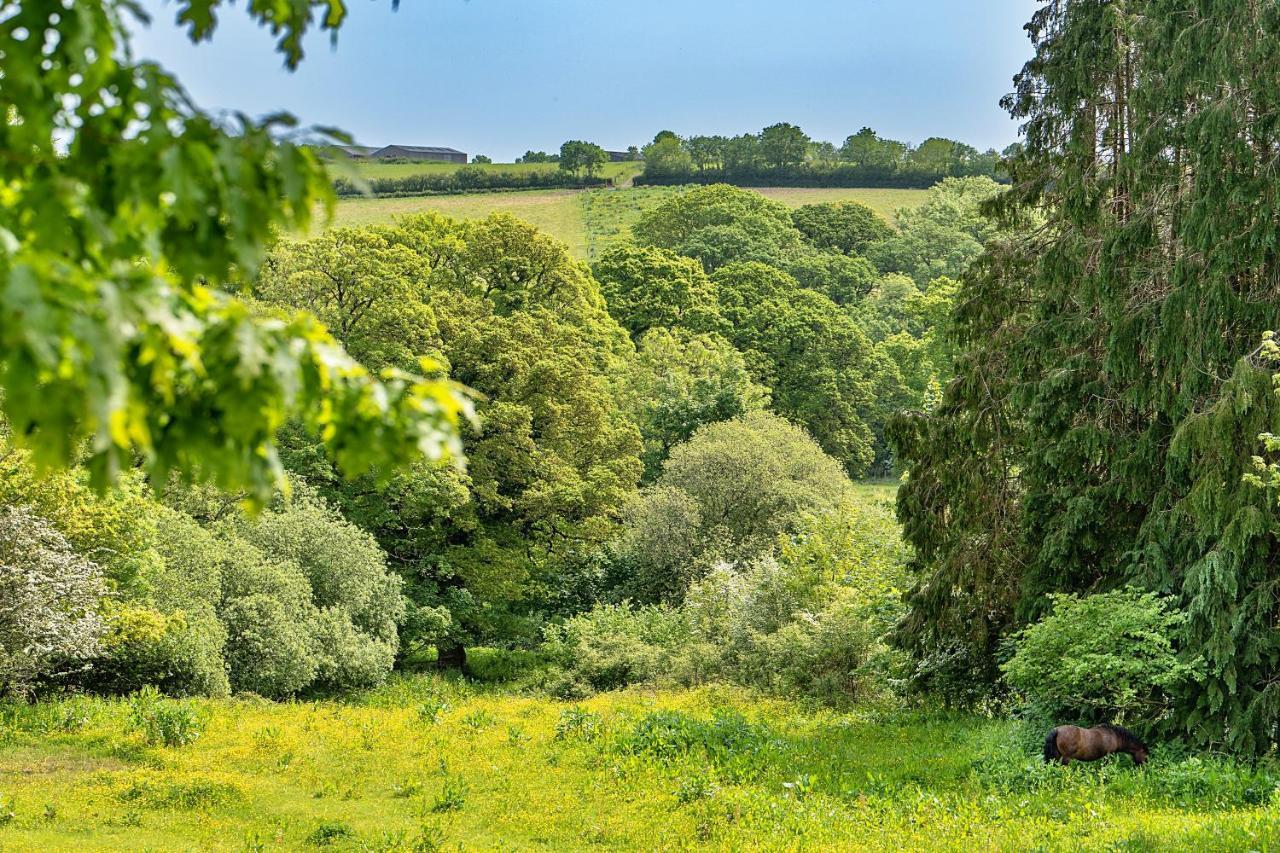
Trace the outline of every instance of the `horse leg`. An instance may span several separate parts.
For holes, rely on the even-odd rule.
[[[1060,764],[1065,767],[1068,766],[1071,759],[1064,755],[1060,757]]]

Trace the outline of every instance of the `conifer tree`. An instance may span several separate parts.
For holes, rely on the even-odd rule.
[[[1207,662],[1206,681],[1177,698],[1168,725],[1199,743],[1224,743],[1238,752],[1260,754],[1274,741],[1280,717],[1279,526],[1273,501],[1245,481],[1262,432],[1276,432],[1278,407],[1267,366],[1255,360],[1262,334],[1280,321],[1280,220],[1275,168],[1280,146],[1280,10],[1273,4],[1179,0],[1057,0],[1043,4],[1028,26],[1036,51],[1005,104],[1024,125],[1026,142],[1012,163],[1013,186],[991,209],[1011,222],[1043,213],[1048,221],[993,246],[966,278],[956,308],[957,374],[934,413],[898,421],[891,432],[912,474],[900,497],[900,512],[917,555],[918,581],[900,637],[913,652],[922,681],[963,694],[978,676],[993,684],[999,638],[1044,613],[1048,592],[1096,592],[1132,583],[1177,597],[1188,616],[1181,654]]]

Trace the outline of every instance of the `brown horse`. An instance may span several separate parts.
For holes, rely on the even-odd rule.
[[[1044,762],[1058,761],[1065,766],[1072,760],[1095,761],[1115,752],[1126,752],[1131,755],[1136,766],[1142,766],[1148,760],[1149,750],[1145,743],[1127,730],[1119,726],[1103,725],[1087,729],[1071,725],[1055,727],[1047,735],[1044,746]]]

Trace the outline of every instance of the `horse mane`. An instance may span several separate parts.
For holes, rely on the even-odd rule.
[[[1148,749],[1147,745],[1139,738],[1127,729],[1121,726],[1110,724],[1103,724],[1097,727],[1107,730],[1121,737],[1124,741],[1126,746],[1133,746],[1144,750]]]

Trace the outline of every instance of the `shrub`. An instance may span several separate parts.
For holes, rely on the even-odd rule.
[[[193,742],[201,735],[203,727],[200,716],[194,708],[185,703],[162,698],[154,686],[147,686],[130,698],[129,727],[140,733],[148,745],[162,745],[170,747],[184,746]]]
[[[343,691],[368,688],[384,683],[394,664],[397,645],[392,641],[375,639],[357,630],[344,610],[332,606],[320,612],[313,622],[313,644],[317,661],[316,683],[333,690]]]
[[[96,690],[113,693],[130,693],[150,684],[171,695],[196,695],[225,696],[230,692],[223,651],[227,633],[209,605],[198,605],[190,612],[161,613],[152,609],[129,604],[115,604],[105,609],[107,630],[101,642],[101,652],[85,682]]]
[[[105,587],[100,566],[76,554],[63,536],[50,523],[24,507],[0,507],[0,694],[25,692],[40,677],[53,675],[60,661],[80,662],[96,654],[103,624],[96,610]]]
[[[546,649],[550,657],[561,665],[571,680],[580,682],[598,690],[611,690],[635,683],[657,681],[672,675],[672,662],[678,650],[690,637],[681,613],[661,607],[635,607],[625,602],[619,605],[600,605],[589,612],[569,619],[561,626],[549,626],[546,632]]]
[[[1158,595],[1129,589],[1087,596],[1055,595],[1051,615],[1017,633],[1010,642],[1015,654],[1001,667],[1009,684],[1022,695],[1032,718],[1062,722],[1119,722],[1151,728],[1168,712],[1170,691],[1196,680],[1202,666],[1199,660],[1187,662],[1176,653],[1175,640],[1187,617]]]
[[[318,669],[318,662],[312,648],[311,627],[307,613],[289,609],[277,599],[260,593],[230,600],[221,613],[228,633],[226,657],[230,670],[231,686],[238,691],[247,691],[271,698],[282,698],[294,695],[312,682]]]

